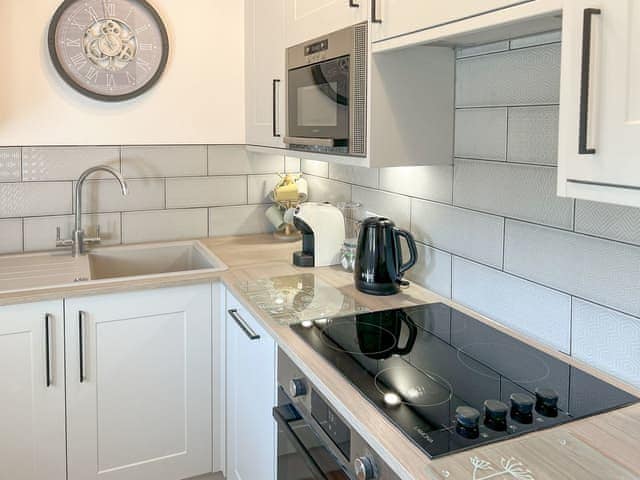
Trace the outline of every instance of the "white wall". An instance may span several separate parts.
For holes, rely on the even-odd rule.
[[[50,60],[47,45],[48,24],[61,0],[0,0],[0,18],[3,28],[0,50],[0,146],[33,145],[92,145],[179,144],[194,143],[203,144],[244,143],[244,2],[237,0],[150,0],[167,24],[171,45],[171,53],[165,74],[152,90],[141,97],[124,103],[108,104],[86,98],[74,91],[57,75]]]

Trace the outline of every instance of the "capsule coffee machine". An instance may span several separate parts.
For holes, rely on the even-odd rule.
[[[304,267],[317,267],[334,265],[340,263],[340,251],[345,239],[345,227],[343,214],[339,209],[328,203],[304,203],[296,208],[294,215],[294,225],[302,234],[302,250],[293,254],[293,265]]]

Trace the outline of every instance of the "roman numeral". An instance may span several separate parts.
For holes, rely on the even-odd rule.
[[[70,24],[78,28],[79,30],[84,31],[86,28],[86,26],[81,24],[76,20],[72,18],[69,18],[69,20]]]
[[[137,66],[138,66],[146,72],[148,73],[151,69],[151,64],[147,61],[141,58],[139,58],[136,60]]]
[[[104,0],[103,2],[105,13],[108,17],[114,17],[116,13],[116,5],[113,3],[108,3]]]
[[[144,32],[150,28],[150,26],[151,25],[148,24],[144,25],[135,29],[136,34],[138,34],[138,35]]]
[[[79,70],[83,68],[87,63],[85,56],[81,53],[79,53],[70,58],[70,59],[73,65]]]
[[[153,49],[153,45],[151,44],[147,44],[141,43],[140,46],[140,50],[143,51],[150,51]]]
[[[85,11],[93,20],[94,23],[98,21],[99,20],[98,15],[94,8],[92,7],[88,7]]]
[[[108,73],[106,74],[107,78],[106,82],[107,88],[112,89],[116,86],[115,78],[113,74],[112,73]]]
[[[131,7],[128,12],[126,16],[124,17],[124,21],[127,21],[133,12],[134,11],[133,7]]]
[[[94,81],[92,82],[97,83],[99,72],[95,67],[91,66],[85,75],[86,80],[89,82]]]
[[[69,47],[75,47],[80,48],[81,46],[81,39],[67,39],[66,42],[66,46]]]
[[[127,81],[129,85],[135,85],[136,83],[136,78],[128,71],[126,71],[126,75]]]

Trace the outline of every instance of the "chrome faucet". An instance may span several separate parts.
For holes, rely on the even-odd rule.
[[[85,254],[85,244],[96,244],[101,242],[99,224],[96,228],[96,236],[91,238],[86,238],[85,233],[82,227],[82,194],[84,184],[88,177],[94,173],[101,171],[109,173],[115,177],[120,184],[123,196],[128,195],[128,187],[126,182],[120,173],[111,167],[105,166],[95,166],[84,171],[80,176],[76,184],[75,197],[75,227],[72,235],[72,239],[64,240],[60,238],[61,234],[60,227],[57,227],[56,247],[72,247],[72,255],[75,257]]]

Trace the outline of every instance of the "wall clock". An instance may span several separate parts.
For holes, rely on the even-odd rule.
[[[135,97],[147,91],[158,81],[166,66],[169,52],[168,36],[165,26],[156,10],[146,0],[64,0],[53,16],[49,29],[48,39],[50,56],[57,71],[72,88],[91,98],[104,101],[124,101]]]

